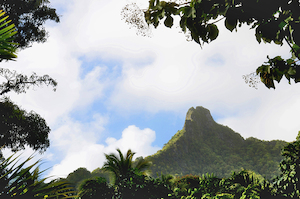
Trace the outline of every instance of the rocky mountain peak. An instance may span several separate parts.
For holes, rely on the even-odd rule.
[[[186,115],[186,118],[184,126],[184,130],[187,132],[193,131],[193,129],[203,129],[203,127],[211,127],[215,122],[209,110],[201,106],[197,106],[196,108],[193,107],[189,109]]]
[[[196,109],[193,107],[191,107],[188,111],[186,116],[186,120],[192,120],[196,121],[201,120],[205,121],[210,122],[214,121],[211,115],[209,110],[201,106],[197,106]]]

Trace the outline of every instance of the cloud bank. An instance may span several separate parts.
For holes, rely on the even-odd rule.
[[[54,131],[52,139],[56,144],[54,147],[64,152],[59,159],[63,159],[59,163],[54,165],[48,176],[66,177],[66,175],[80,167],[84,167],[91,171],[99,167],[101,168],[105,160],[104,154],[116,153],[116,149],[119,148],[125,154],[129,148],[136,153],[135,158],[141,156],[145,157],[154,153],[162,148],[152,145],[156,136],[154,131],[148,128],[144,129],[141,129],[133,125],[128,126],[122,133],[122,137],[118,139],[111,137],[106,138],[105,143],[107,144],[100,144],[96,143],[99,132],[95,133],[91,132],[80,124],[68,123],[66,125]],[[68,137],[68,140],[63,139],[62,137]],[[103,118],[97,118],[101,120]],[[93,129],[93,127],[88,127]]]

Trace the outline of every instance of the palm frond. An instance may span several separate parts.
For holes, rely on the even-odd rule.
[[[152,164],[152,162],[144,159],[140,159],[137,164],[135,168],[141,171],[142,171],[149,168]]]
[[[16,58],[17,58],[16,52],[17,48],[17,44],[12,42],[12,38],[17,32],[14,24],[10,24],[12,20],[6,21],[8,17],[8,16],[3,17],[3,16],[5,13],[4,11],[0,10],[0,61],[5,60],[13,60]]]
[[[110,153],[112,154],[104,154],[106,158],[106,162],[104,164],[102,168],[103,170],[111,173],[112,175],[113,181],[118,180],[127,174],[128,174],[129,171],[136,170],[139,172],[144,171],[151,165],[150,161],[143,160],[139,161],[137,165],[133,168],[133,157],[135,154],[135,152],[133,152],[129,149],[126,154],[125,157],[123,154],[120,149],[116,149],[118,153],[119,154]],[[145,173],[142,174],[146,174],[146,171]]]
[[[15,153],[13,155],[4,160],[0,164],[0,196],[4,198],[16,197],[21,196],[24,198],[45,198],[43,197],[51,198],[60,197],[64,198],[68,198],[75,197],[75,193],[72,188],[68,183],[61,181],[62,182],[51,181],[49,184],[44,181],[48,178],[39,179],[41,175],[44,171],[39,171],[39,165],[42,160],[39,160],[30,165],[26,167],[24,165],[29,163],[30,160],[32,160],[33,156],[31,156],[24,161],[19,163],[19,156],[15,157]]]

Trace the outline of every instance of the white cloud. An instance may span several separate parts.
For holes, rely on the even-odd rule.
[[[252,102],[250,100],[246,107],[242,107],[242,109],[237,115],[233,116],[226,117],[218,121],[232,128],[236,131],[242,133],[243,136],[248,137],[256,137],[262,139],[270,140],[277,139],[289,141],[294,141],[300,129],[300,125],[297,121],[297,115],[300,109],[299,93],[295,91],[299,90],[300,85],[289,85],[284,82],[282,84],[278,85],[276,90],[264,90],[260,88],[262,90],[255,95],[259,95],[262,97],[257,96]]]
[[[119,147],[124,154],[129,149],[136,153],[135,157],[151,155],[161,148],[153,146],[152,145],[155,139],[155,132],[152,130],[147,128],[142,130],[133,125],[127,127],[122,133],[122,137],[118,140],[116,138],[110,137],[106,139],[106,146],[96,142],[100,139],[96,138],[104,132],[100,131],[94,133],[85,127],[90,125],[83,126],[77,123],[67,123],[67,124],[54,132],[55,136],[51,138],[57,145],[54,146],[58,152],[62,153],[61,161],[53,167],[48,175],[56,177],[66,177],[70,173],[80,167],[84,167],[91,171],[99,167],[102,167],[105,160],[104,154],[116,153],[116,149]]]
[[[85,145],[84,149],[81,150],[76,152],[68,152],[64,158],[57,164],[55,164],[48,175],[49,176],[55,178],[62,177],[66,178],[68,174],[81,167],[87,168],[87,169],[91,171],[103,164],[104,160],[105,160],[104,157],[103,152],[104,146],[99,144],[93,144],[89,143],[91,144]]]
[[[160,147],[152,146],[151,145],[155,140],[156,136],[154,131],[148,128],[143,129],[143,130],[139,128],[134,125],[131,125],[124,129],[122,133],[122,137],[118,140],[114,138],[107,138],[106,142],[108,146],[107,145],[106,151],[112,151],[114,152],[116,148],[120,148],[120,150],[124,153],[129,149],[136,153],[135,157],[141,156],[145,157],[149,155],[153,154],[160,149]]]
[[[10,63],[9,67],[15,69],[19,72],[26,71],[26,74],[31,75],[30,71],[34,71],[39,75],[47,74],[58,82],[57,90],[53,93],[53,88],[44,86],[42,88],[38,87],[32,90],[28,90],[26,94],[17,95],[13,93],[9,94],[13,101],[17,102],[17,104],[22,104],[22,107],[29,111],[33,110],[45,118],[48,124],[54,125],[58,118],[68,115],[69,112],[77,108],[83,108],[89,105],[94,101],[102,97],[106,85],[110,84],[106,76],[105,76],[107,68],[106,66],[96,66],[83,77],[83,79],[80,78],[81,70],[81,63],[76,56],[72,56],[70,52],[68,52],[67,48],[56,45],[59,42],[50,37],[48,42],[44,44],[38,44],[26,50],[20,52],[18,58],[18,62]],[[59,40],[61,38],[55,38]],[[42,54],[38,52],[43,52]]]
[[[61,124],[58,129],[54,130],[51,134],[50,138],[52,142],[49,153],[53,154],[56,156],[50,161],[55,162],[59,162],[58,164],[54,165],[50,172],[49,176],[60,176],[64,177],[71,172],[76,169],[80,167],[84,167],[91,168],[91,164],[101,156],[99,153],[105,147],[102,145],[96,143],[101,137],[105,129],[104,126],[107,122],[108,118],[100,115],[95,115],[92,121],[84,123],[78,121],[74,121],[69,118],[65,118]]]

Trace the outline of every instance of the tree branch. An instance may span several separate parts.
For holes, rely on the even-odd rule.
[[[30,88],[30,87],[39,86],[43,84],[47,86],[51,85],[52,86],[54,87],[53,90],[56,91],[57,82],[53,79],[47,75],[41,76],[37,76],[35,72],[29,77],[25,75],[16,73],[16,71],[11,71],[7,69],[1,68],[0,69],[0,75],[7,79],[7,82],[0,84],[0,95],[2,95],[11,91],[14,91],[19,94],[20,93],[26,93],[26,90]]]

